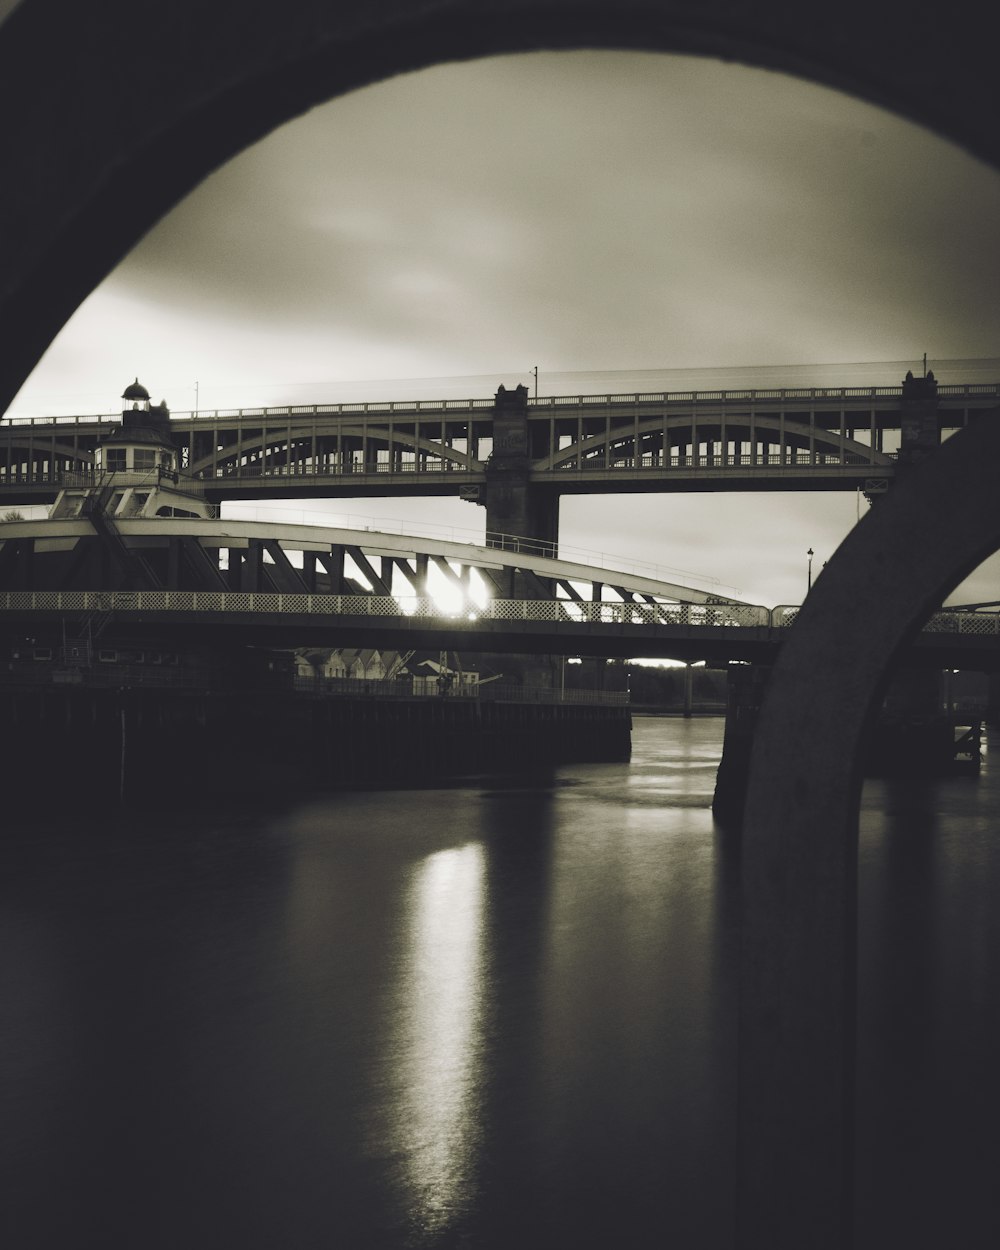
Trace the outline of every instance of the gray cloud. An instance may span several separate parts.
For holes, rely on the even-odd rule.
[[[690,356],[692,338],[710,332],[700,357],[734,364],[776,351],[772,359],[808,359],[819,329],[850,359],[869,349],[894,358],[914,332],[922,343],[933,332],[938,355],[984,353],[1000,315],[993,282],[1000,180],[939,141],[869,106],[773,74],[679,58],[583,53],[509,58],[447,67],[390,81],[316,110],[226,166],[155,230],[120,269],[117,281],[149,296],[245,321],[267,316],[428,343],[451,328],[464,340],[489,332],[503,351],[542,341],[553,367],[580,367],[582,353],[596,360],[607,335],[634,365],[659,363],[666,339]]]

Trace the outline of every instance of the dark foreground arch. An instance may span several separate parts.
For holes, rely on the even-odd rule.
[[[894,109],[1000,166],[999,82],[979,0],[954,0],[947,10],[880,0],[850,0],[820,9],[792,0],[699,0],[271,0],[175,0],[157,5],[124,0],[24,0],[0,29],[0,407],[5,407],[68,316],[152,224],[215,166],[284,121],[322,100],[397,72],[451,59],[539,48],[605,47],[701,53],[795,73]],[[1000,542],[1000,518],[992,501],[1000,443],[988,430],[969,429],[955,438],[886,500],[832,560],[777,667],[761,723],[746,816],[746,944],[741,1034],[743,1134],[741,1244],[750,1247],[835,1247],[847,1241],[853,980],[853,882],[858,793],[854,756],[860,728],[896,649],[943,592]],[[795,767],[773,765],[794,724]],[[837,663],[850,656],[852,679]],[[808,717],[800,696],[809,687]]]
[[[857,840],[861,782],[858,748],[866,720],[880,699],[894,658],[949,591],[1000,545],[1000,425],[985,423],[968,428],[895,484],[841,545],[814,586],[773,669],[754,744],[742,834],[744,911],[740,1034],[742,1155],[741,1192],[742,1223],[763,1239],[740,1244],[791,1247],[797,1244],[823,1247],[849,1244],[853,1109]]]
[[[697,0],[378,0],[175,0],[137,5],[134,0],[23,0],[0,28],[0,159],[4,187],[0,209],[0,407],[6,405],[69,315],[153,223],[216,166],[278,125],[321,101],[392,74],[447,60],[539,48],[608,47],[706,54],[791,72],[847,91],[921,122],[994,164],[1000,162],[1000,134],[995,126],[999,93],[989,38],[975,38],[979,0],[954,0],[946,17],[892,0],[847,0],[820,10],[788,0]]]

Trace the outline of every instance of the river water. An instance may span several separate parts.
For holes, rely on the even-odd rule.
[[[0,1142],[3,1154],[2,1244],[14,1248],[442,1248],[661,1247],[728,1250],[733,1240],[738,862],[736,843],[715,830],[709,811],[723,721],[637,718],[631,764],[565,766],[545,775],[479,781],[447,789],[341,794],[220,810],[114,812],[8,823],[0,840]],[[860,853],[860,953],[858,1247],[1000,1245],[997,1130],[1000,1111],[1000,847],[996,827],[1000,756],[988,756],[983,775],[907,786],[874,780],[865,786]]]

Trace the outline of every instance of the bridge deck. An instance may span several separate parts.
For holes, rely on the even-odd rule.
[[[224,635],[227,644],[283,646],[360,645],[611,657],[772,663],[795,618],[798,607],[764,608],[751,605],[698,605],[598,602],[496,600],[472,610],[448,611],[430,599],[413,596],[259,594],[236,592],[74,590],[70,591],[0,591],[0,619],[10,628],[45,619],[110,617],[127,626],[130,637],[169,635],[187,641],[216,641]],[[939,668],[961,666],[991,671],[1000,669],[1000,614],[944,610],[933,615],[911,649],[906,662]]]
[[[887,481],[895,474],[894,454],[902,416],[902,387],[844,387],[576,396],[527,401],[529,480],[559,493],[607,493],[611,491],[857,489],[870,478]],[[270,496],[282,498],[473,494],[486,482],[486,464],[493,450],[493,399],[337,404],[222,410],[173,416],[172,426],[185,469],[203,480],[213,501]],[[47,419],[11,419],[0,422],[0,497],[11,503],[51,500],[67,474],[90,472],[97,443],[118,427],[119,417],[97,415]],[[965,384],[938,387],[938,418],[942,431],[954,430],[1000,408],[1000,384]]]

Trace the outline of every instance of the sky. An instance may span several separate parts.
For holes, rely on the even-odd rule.
[[[528,382],[537,365],[539,394],[597,393],[650,387],[723,386],[783,374],[790,385],[895,383],[926,356],[941,381],[1000,381],[1000,175],[930,133],[870,105],[782,74],[701,58],[601,51],[528,54],[441,66],[365,88],[310,111],[222,167],[160,222],[75,313],[13,403],[10,415],[116,411],[123,386],[136,375],[174,410],[385,398],[488,397],[499,383]],[[728,593],[769,605],[801,601],[812,547],[814,576],[867,505],[852,492],[564,498],[560,534],[572,546],[697,573]],[[290,505],[329,514],[418,521],[482,533],[484,511],[457,500],[362,500]],[[994,558],[956,598],[1000,599],[1000,560]]]

